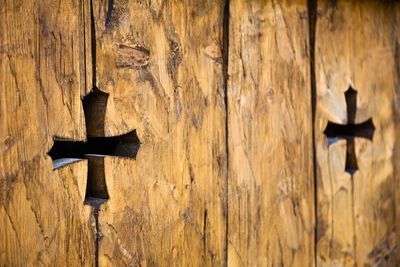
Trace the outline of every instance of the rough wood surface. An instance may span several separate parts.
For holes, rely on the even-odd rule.
[[[164,1],[160,2],[108,1],[93,0],[96,45],[95,52],[95,87],[109,94],[105,124],[106,136],[117,135],[136,129],[142,145],[135,160],[109,158],[105,161],[106,181],[110,199],[101,206],[99,213],[99,229],[103,237],[99,244],[99,265],[110,266],[132,265],[185,266],[220,265],[225,264],[226,210],[226,178],[225,119],[224,88],[222,70],[222,30],[224,1]]]
[[[83,140],[85,136],[84,119],[80,97],[86,93],[85,72],[86,61],[83,25],[88,16],[84,11],[86,2],[78,1],[5,1],[0,1],[0,201],[0,265],[5,266],[94,266],[94,236],[90,216],[91,208],[83,204],[85,195],[87,168],[86,162],[82,161],[53,172],[51,159],[46,153],[52,145],[54,135]]]
[[[400,112],[400,5],[394,1],[317,0],[143,1],[115,0],[0,0],[0,266],[322,266],[397,266],[400,261],[399,206]],[[325,132],[328,124],[362,123],[371,117],[375,130],[372,140],[356,138],[347,147],[356,149],[348,164],[360,168],[352,177],[345,169],[347,141],[342,139],[328,146],[327,134],[333,136],[337,127]],[[358,91],[355,121],[348,118],[345,93],[350,87]]]
[[[234,266],[314,266],[314,209],[311,107],[310,70],[309,66],[307,1],[254,1],[232,0],[230,5],[229,46],[228,118],[229,146],[229,185],[228,196],[229,200],[228,213],[229,219],[228,230],[228,264]]]
[[[321,266],[396,266],[395,196],[398,186],[395,182],[394,166],[399,164],[393,156],[396,136],[394,116],[398,103],[393,101],[398,98],[398,76],[396,68],[398,65],[395,24],[395,2],[363,1],[318,1],[315,49],[317,103],[315,132],[316,136],[317,166],[317,219],[317,264]],[[372,141],[360,138],[355,139],[355,152],[359,170],[352,176],[345,171],[346,151],[346,139],[328,146],[327,139],[323,133],[328,121],[343,124],[347,123],[346,101],[344,93],[350,86],[358,91],[357,100],[356,124],[362,122],[372,117],[375,128],[374,136]]]
[[[400,200],[400,165],[397,163],[400,162],[400,93],[396,93],[393,101],[394,103],[394,117],[395,137],[393,155],[392,159],[395,179],[395,199],[396,215],[395,219],[396,239],[396,250],[398,251],[400,247],[400,204],[399,206]],[[393,75],[395,76],[395,85],[396,92],[400,92],[400,6],[398,3],[395,10],[396,14],[396,18],[394,24],[394,31],[396,39],[395,46],[394,60],[395,62]],[[397,252],[397,264],[400,264],[400,253]]]

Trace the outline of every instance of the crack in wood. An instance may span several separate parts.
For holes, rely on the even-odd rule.
[[[229,61],[229,43],[230,5],[230,0],[226,0],[224,4],[223,16],[222,49],[222,59],[223,63],[222,65],[223,79],[224,89],[225,119],[225,142],[226,164],[225,195],[225,203],[223,206],[223,212],[225,219],[225,238],[224,265],[227,266],[228,262],[229,232],[228,233],[229,227],[228,210],[229,200],[229,137],[229,128],[228,124],[229,120],[228,113],[228,83],[229,75],[228,71]],[[205,221],[206,217],[207,213],[205,213]],[[238,253],[240,259],[240,254]]]
[[[316,143],[315,130],[316,108],[317,93],[316,86],[315,61],[315,40],[316,32],[317,10],[317,0],[307,0],[308,26],[309,36],[308,40],[309,44],[309,54],[310,76],[311,102],[311,111],[312,115],[311,119],[312,121],[311,125],[312,129],[311,131],[312,135],[312,155],[313,169],[312,176],[313,174],[314,192],[314,218],[316,225],[314,231],[314,265],[317,265],[317,246],[319,239],[318,233],[321,226],[317,224],[318,220],[318,213],[317,206],[318,208],[317,187],[317,172],[316,168],[317,164],[316,155]]]
[[[88,159],[88,170],[86,192],[84,204],[92,206],[92,212],[95,222],[95,266],[99,266],[99,245],[102,235],[99,226],[98,218],[101,205],[109,199],[105,176],[104,163],[105,156],[114,156],[126,158],[135,159],[140,147],[140,142],[135,130],[129,132],[118,136],[114,136],[106,137],[105,130],[105,118],[108,98],[108,94],[97,89],[96,84],[96,41],[95,24],[93,12],[93,4],[90,0],[91,42],[93,86],[92,91],[82,99],[86,125],[87,140],[83,141],[77,141],[55,136],[53,145],[48,154],[53,159],[53,170],[57,169],[84,159]],[[114,1],[110,0],[107,16],[106,26],[110,25],[111,13]]]

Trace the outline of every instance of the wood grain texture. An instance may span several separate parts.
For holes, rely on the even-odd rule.
[[[109,93],[106,113],[105,136],[118,135],[136,129],[142,145],[135,161],[111,158],[105,161],[106,181],[110,199],[102,205],[99,214],[99,228],[103,237],[99,244],[99,266],[138,265],[183,266],[225,265],[226,211],[226,178],[225,119],[224,88],[222,70],[222,43],[223,1],[107,1],[93,0],[93,13],[95,22],[96,56],[95,84],[99,90]]]
[[[254,1],[232,0],[230,6],[229,45],[228,121],[229,143],[229,185],[228,264],[232,266],[314,266],[314,210],[311,105],[310,73],[308,44],[308,18],[306,1]]]
[[[0,266],[316,266],[397,266],[400,261],[400,219],[399,169],[400,152],[400,5],[394,1],[306,0],[131,1],[127,0],[0,0]],[[355,155],[350,162],[360,169],[352,176],[345,171],[347,140],[341,140],[329,146],[325,130],[329,122],[343,125],[349,122],[344,94],[350,87],[357,90],[356,124],[372,118],[375,129],[373,140],[355,138]],[[55,139],[67,145],[80,140],[82,151],[68,151],[83,159],[55,170],[48,153]],[[83,143],[89,137],[119,136],[129,132],[126,136]],[[316,15],[316,33],[309,24],[309,15]],[[93,197],[109,198],[96,208]],[[98,151],[131,158],[99,155]],[[317,3],[317,10],[307,8],[308,3]],[[111,139],[115,142],[109,148],[104,144]],[[136,134],[141,144],[138,154]],[[67,149],[53,152],[60,156]],[[93,207],[85,199],[88,193]],[[317,103],[313,115],[313,99]]]
[[[394,117],[395,137],[393,155],[392,159],[393,163],[395,182],[395,197],[396,217],[395,221],[396,225],[396,249],[400,248],[400,222],[399,218],[400,214],[400,177],[398,174],[400,171],[400,165],[398,164],[400,161],[400,94],[396,93],[394,99]],[[395,60],[394,72],[395,86],[396,92],[400,91],[400,26],[400,6],[398,3],[395,7],[396,16],[394,24],[394,31],[396,39],[395,43],[394,62]],[[400,253],[397,253],[397,262],[400,263]]]
[[[317,166],[317,219],[317,265],[322,266],[396,266],[396,216],[395,197],[398,186],[395,182],[394,165],[398,164],[393,156],[396,138],[394,118],[395,107],[399,104],[393,101],[398,98],[398,74],[396,77],[396,34],[395,27],[396,9],[395,2],[363,1],[318,1],[315,51],[317,103],[315,132],[316,136]],[[345,171],[346,141],[342,140],[328,147],[327,138],[323,133],[328,121],[343,124],[347,123],[346,103],[344,93],[350,86],[358,91],[357,100],[356,124],[362,122],[372,117],[376,130],[372,141],[359,138],[355,138],[355,152],[359,170],[352,176]]]
[[[54,135],[70,138],[85,139],[84,119],[80,97],[86,92],[85,73],[86,58],[83,34],[84,6],[83,1],[30,1],[0,1],[0,168],[0,266],[94,266],[94,233],[91,222],[91,208],[83,205],[86,185],[87,163],[83,161],[53,172],[51,159],[46,153],[52,145]]]

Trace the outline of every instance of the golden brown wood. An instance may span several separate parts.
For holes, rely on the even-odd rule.
[[[393,168],[395,179],[395,201],[396,215],[395,219],[396,227],[395,225],[396,233],[396,250],[400,249],[400,218],[399,220],[400,212],[400,174],[399,176],[400,169],[400,165],[398,164],[400,161],[400,106],[399,108],[400,100],[400,94],[398,93],[400,89],[400,49],[400,6],[398,3],[395,10],[396,14],[394,25],[395,36],[397,39],[395,45],[394,58],[395,64],[393,73],[395,78],[396,90],[396,95],[394,99],[394,125],[395,137],[393,155],[392,162],[393,160]],[[397,253],[397,263],[400,263],[400,253]]]
[[[53,142],[53,135],[83,140],[85,136],[84,119],[80,97],[86,93],[85,72],[86,61],[83,25],[86,20],[83,1],[5,1],[0,1],[0,240],[0,265],[15,266],[94,266],[94,233],[91,222],[91,207],[83,205],[86,185],[87,163],[82,161],[53,172],[51,159],[46,154]]]
[[[319,1],[318,6],[315,51],[317,103],[315,133],[316,132],[318,213],[317,228],[317,264],[321,266],[396,266],[395,198],[396,186],[394,175],[394,165],[399,163],[394,161],[393,152],[395,146],[394,99],[398,97],[397,86],[395,51],[396,39],[395,34],[395,3],[385,3],[377,1],[336,1],[334,5],[329,1]],[[355,153],[359,169],[352,176],[345,171],[346,153],[346,141],[342,140],[329,146],[326,137],[323,133],[328,121],[343,124],[348,123],[345,97],[344,93],[350,86],[358,91],[355,123],[360,123],[372,117],[375,129],[373,140],[358,138],[354,139]]]
[[[315,65],[311,66],[309,34],[309,12],[306,0],[258,1],[246,0],[214,1],[40,0],[0,0],[0,266],[315,266],[397,266],[400,258],[396,253],[400,240],[399,200],[400,118],[399,113],[400,5],[392,1],[319,0],[317,10],[311,9],[311,15],[316,15]],[[337,131],[369,137],[370,133],[342,127],[347,124],[359,124],[372,118],[375,130],[372,140],[359,138],[338,141],[328,146],[327,135],[333,137]],[[48,154],[55,138],[60,149],[51,155],[57,156],[70,152],[78,157],[73,164],[54,169]],[[316,95],[315,128],[316,155],[313,155],[312,93]],[[346,103],[345,93],[350,87],[358,91],[347,102],[357,101],[357,106]],[[359,170],[352,176],[344,170],[346,165]],[[99,138],[83,143],[89,137],[112,137],[116,138]],[[97,151],[116,156],[97,155]],[[108,148],[107,140],[114,142]]]
[[[107,188],[110,198],[99,210],[99,228],[103,237],[99,245],[99,266],[139,265],[183,266],[225,265],[226,210],[226,164],[224,88],[222,70],[222,43],[223,1],[165,1],[161,2],[121,1],[107,1],[93,0],[96,42],[96,86],[102,91],[109,93],[105,124],[105,136],[120,135],[136,128],[142,145],[135,161],[126,159],[108,158],[105,162]]]
[[[312,151],[311,98],[308,41],[308,18],[306,1],[254,1],[232,0],[230,5],[229,48],[228,116],[229,134],[229,216],[228,265],[233,266],[314,266],[314,217]]]

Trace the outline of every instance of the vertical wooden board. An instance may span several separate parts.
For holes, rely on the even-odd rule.
[[[82,106],[79,98],[86,90],[85,86],[84,53],[82,15],[83,1],[76,1],[0,1],[0,199],[0,265],[17,266],[29,265],[62,266],[94,266],[94,234],[90,219],[90,207],[83,205],[86,182],[87,167],[84,161],[57,171],[52,171],[52,162],[47,153],[53,142],[53,135],[69,138],[85,139],[85,133]]]
[[[400,212],[400,205],[397,204],[400,203],[400,177],[398,174],[400,170],[399,161],[400,163],[400,94],[396,93],[394,100],[394,105],[395,117],[394,121],[395,127],[395,141],[392,161],[394,162],[395,184],[395,191],[396,222],[396,249],[400,248],[400,222],[399,218]],[[400,92],[400,33],[400,5],[396,4],[396,17],[394,31],[395,35],[397,39],[395,45],[395,71],[394,71],[396,87],[396,92]],[[400,262],[400,253],[397,253],[397,261]]]
[[[60,1],[56,3],[52,0],[47,0],[43,1],[35,1],[36,21],[36,25],[34,35],[36,35],[35,51],[37,64],[35,69],[31,70],[36,75],[42,97],[46,107],[46,112],[43,116],[46,120],[47,127],[40,127],[44,130],[48,130],[47,135],[51,136],[55,135],[59,137],[77,140],[84,140],[86,136],[85,124],[81,99],[85,94],[91,90],[91,79],[88,79],[90,74],[91,67],[90,56],[85,55],[90,53],[90,40],[85,40],[86,35],[85,32],[90,29],[90,18],[87,9],[89,6],[89,0]]]
[[[254,1],[232,0],[230,4],[229,45],[228,118],[229,155],[228,226],[228,265],[236,266],[314,266],[314,208],[311,99],[308,36],[308,17],[306,1]]]
[[[315,132],[316,139],[317,181],[317,264],[323,266],[341,265],[348,266],[396,266],[395,195],[396,188],[394,168],[395,161],[393,155],[395,140],[395,99],[398,95],[398,79],[396,75],[395,48],[396,41],[395,22],[396,2],[364,1],[318,1],[315,43],[315,61],[317,102]],[[362,138],[355,138],[355,155],[359,169],[352,175],[345,171],[346,153],[346,140],[342,140],[329,146],[325,131],[328,121],[339,124],[347,124],[348,120],[345,93],[351,87],[357,91],[357,102],[355,123],[360,123],[372,118],[375,129],[372,141]]]
[[[103,237],[99,244],[99,265],[142,264],[165,266],[225,265],[226,223],[226,199],[226,168],[224,88],[222,69],[222,32],[224,1],[153,1],[149,2],[116,0],[112,1],[95,0],[93,4],[96,42],[95,53],[96,70],[95,75],[96,85],[100,90],[110,94],[107,105],[105,131],[106,136],[116,135],[136,129],[142,145],[135,161],[120,159],[111,159],[105,162],[107,188],[110,198],[99,210],[99,228]]]

